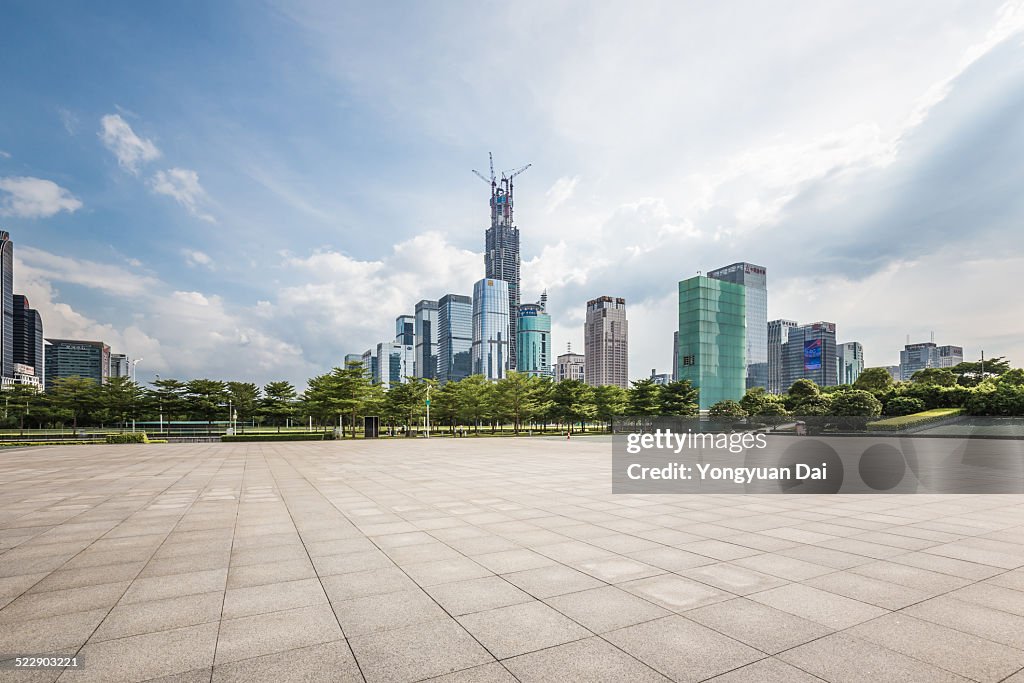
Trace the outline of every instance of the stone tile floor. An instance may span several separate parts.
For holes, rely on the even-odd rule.
[[[0,680],[29,681],[607,681],[1024,681],[1024,495],[868,496],[610,495],[610,442],[594,437],[574,439],[480,439],[313,443],[54,447],[0,452],[0,655],[56,653],[83,655],[84,670],[19,672],[0,667]]]

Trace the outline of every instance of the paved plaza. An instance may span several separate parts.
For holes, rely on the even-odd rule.
[[[0,451],[0,654],[79,654],[85,668],[26,672],[0,667],[0,680],[29,681],[475,681],[715,681],[721,683],[831,681],[1024,681],[1024,496],[874,496],[610,495],[611,441],[591,436],[577,439],[502,438],[284,443],[56,447]]]

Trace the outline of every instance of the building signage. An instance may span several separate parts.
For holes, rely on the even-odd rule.
[[[804,370],[809,371],[820,370],[822,366],[822,339],[815,339],[804,341]]]

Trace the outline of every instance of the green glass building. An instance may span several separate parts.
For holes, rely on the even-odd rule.
[[[746,352],[745,289],[742,285],[701,275],[679,282],[679,336],[677,365],[679,380],[688,380],[699,389],[699,406],[702,411],[723,400],[729,399],[738,401],[744,396],[746,385]]]

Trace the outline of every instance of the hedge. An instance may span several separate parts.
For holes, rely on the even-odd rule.
[[[319,441],[324,440],[327,435],[323,432],[309,432],[305,433],[261,433],[230,435],[225,435],[221,437],[221,442],[264,442],[287,441]]]
[[[908,415],[893,417],[866,424],[868,430],[891,431],[897,431],[913,427],[923,426],[962,414],[963,410],[959,408],[938,408]]]
[[[124,432],[122,433],[110,433],[106,435],[106,444],[142,444],[149,443],[146,432]]]

